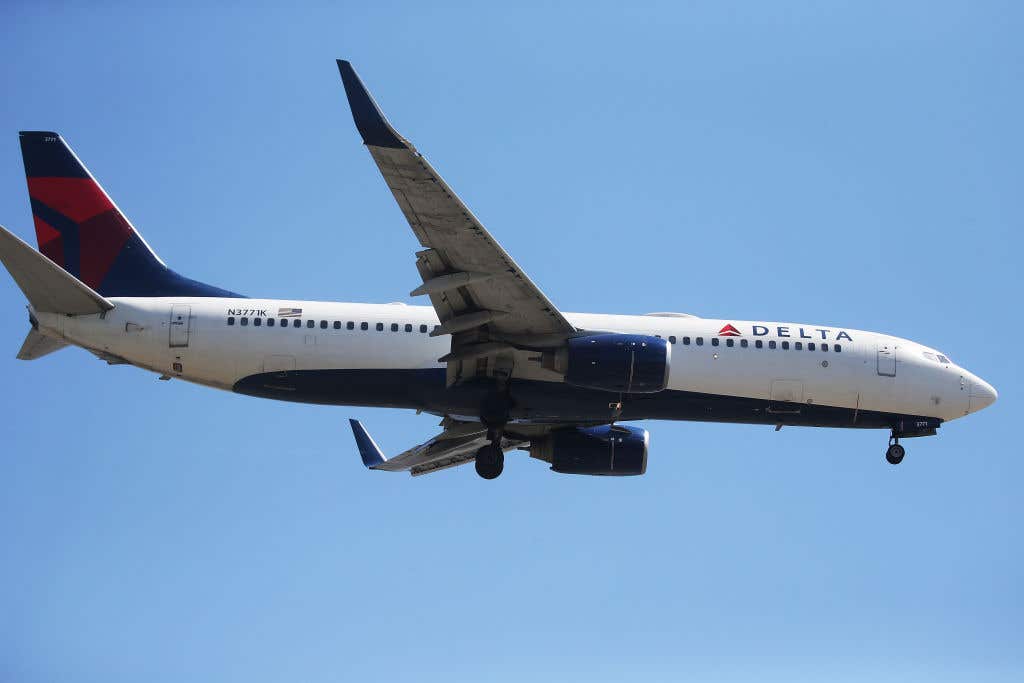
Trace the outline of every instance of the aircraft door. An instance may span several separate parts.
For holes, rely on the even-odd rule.
[[[896,350],[895,346],[884,344],[878,344],[876,348],[877,358],[877,374],[883,376],[894,377],[896,374]]]
[[[191,306],[187,305],[172,305],[169,328],[169,345],[171,348],[182,347],[188,347],[189,341],[191,322]]]

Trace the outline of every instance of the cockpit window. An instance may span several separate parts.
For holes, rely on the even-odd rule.
[[[934,362],[938,362],[944,364],[951,364],[951,362],[947,357],[942,354],[932,353],[934,352],[923,351],[922,353],[925,358],[930,360]]]

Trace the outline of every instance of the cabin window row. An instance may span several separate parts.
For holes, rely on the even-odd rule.
[[[366,331],[370,329],[370,323],[349,321],[344,323],[340,321],[288,319],[281,319],[278,326],[277,319],[256,317],[251,320],[247,317],[240,317],[228,316],[227,325],[250,326],[258,327],[262,326],[286,328],[290,326],[294,328],[320,329],[325,330],[330,329],[339,330],[343,329],[350,330],[355,330],[357,325],[359,330]],[[392,332],[404,331],[411,334],[418,328],[418,333],[428,333],[429,325],[421,324],[417,326],[408,323],[402,324],[392,322],[389,326]],[[375,331],[386,331],[385,323],[379,322],[375,324]]]
[[[764,340],[758,339],[753,342],[753,348],[761,348],[789,350],[804,350],[805,344],[799,341],[793,342],[788,341]],[[837,353],[842,351],[841,344],[806,342],[806,350],[811,351],[820,350],[824,352],[833,351]],[[688,336],[683,336],[680,341],[676,336],[669,336],[668,341],[672,344],[676,344],[678,340],[684,345],[704,346],[705,338],[699,336],[692,338]],[[748,348],[751,340],[743,339],[738,340],[731,338],[725,338],[725,347],[732,348],[737,345],[741,348]],[[710,337],[710,345],[717,347],[721,345],[722,338],[716,337]]]

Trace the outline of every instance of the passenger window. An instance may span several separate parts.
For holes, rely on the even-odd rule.
[[[391,326],[391,331],[396,333],[399,329],[399,325],[396,323],[392,323]]]
[[[700,345],[699,346],[703,345],[704,342],[703,337],[697,337],[695,341],[696,345]]]
[[[683,345],[689,345],[691,340],[689,336],[684,336],[682,342],[683,340]]]
[[[346,329],[349,330],[354,330],[355,325],[353,321],[348,321],[346,325]]]
[[[248,324],[248,318],[246,317],[241,317],[240,320],[240,325],[243,326],[247,326]]]
[[[720,342],[719,338],[714,336],[711,340],[711,345],[716,347],[719,346]]]
[[[671,344],[676,344],[677,340],[675,336],[671,336],[670,335],[669,340]]]
[[[763,348],[763,341],[759,339],[755,341],[755,347],[759,349]]]
[[[227,318],[227,325],[232,326],[235,324],[235,317],[231,316]]]
[[[734,347],[735,342],[734,339],[730,338],[726,342],[727,347],[731,347],[730,348]]]
[[[384,325],[381,321],[376,324],[376,330],[379,331],[383,331],[384,329]]]
[[[789,350],[791,344],[787,341],[783,341],[781,344],[781,348],[784,350]]]
[[[275,319],[271,318],[267,318],[267,326],[270,327],[274,327],[275,325]]]
[[[334,321],[333,324],[333,329],[338,330],[342,329],[341,328],[341,322],[339,321]]]
[[[821,349],[823,352],[827,352],[829,349],[829,348],[828,344],[824,343],[821,344]]]
[[[748,340],[744,339],[740,340],[740,346],[743,348],[747,348],[749,344]]]
[[[315,321],[313,320],[308,320],[306,324],[307,329],[311,329],[315,327]]]
[[[301,321],[300,319],[297,319],[293,320],[293,327],[296,328],[300,328],[301,326]]]
[[[840,353],[842,349],[841,345],[839,344],[835,344],[833,349],[835,353]]]
[[[410,324],[405,324],[404,329],[405,332],[410,333],[413,331],[413,326]]]
[[[324,320],[323,319],[320,323],[320,328],[323,329],[327,329],[328,327],[328,321]]]
[[[368,330],[368,323],[366,322],[361,322],[360,329],[364,331]]]
[[[807,345],[808,350],[811,351],[815,351],[816,347],[814,342],[809,342]]]
[[[775,340],[770,340],[769,343],[769,349],[773,350],[777,348],[777,344]]]
[[[426,333],[428,328],[428,326],[424,324],[420,324],[419,329],[420,333]]]
[[[261,326],[262,322],[262,318],[257,317],[253,319],[253,325],[256,326]]]
[[[794,345],[794,349],[797,350],[802,350],[803,346],[802,342],[795,342]]]

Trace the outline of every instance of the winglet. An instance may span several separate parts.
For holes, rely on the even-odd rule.
[[[385,463],[386,459],[379,448],[359,421],[354,419],[350,419],[350,424],[353,431],[354,437],[364,465],[368,468],[373,469]]]
[[[337,62],[355,124],[363,139],[365,145],[403,149],[411,147],[393,128],[369,93],[350,63],[340,58]]]

